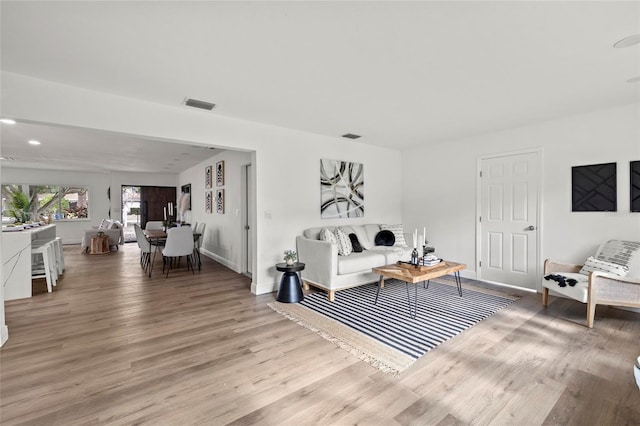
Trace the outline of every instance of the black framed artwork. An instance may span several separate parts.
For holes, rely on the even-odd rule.
[[[616,163],[605,163],[600,164],[572,167],[572,211],[579,212],[617,211],[617,176]]]
[[[630,208],[631,212],[640,212],[640,161],[630,161]]]

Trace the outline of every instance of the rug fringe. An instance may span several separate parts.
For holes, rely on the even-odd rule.
[[[293,314],[282,309],[274,303],[268,303],[267,305],[275,311],[290,320],[300,325],[317,334],[323,338],[333,343],[337,346],[353,355],[362,361],[383,372],[398,377],[400,373],[400,370],[389,365],[380,360],[375,358],[332,334],[325,331],[297,317]]]

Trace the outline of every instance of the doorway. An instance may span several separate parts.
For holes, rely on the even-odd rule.
[[[478,277],[484,280],[535,290],[538,283],[540,234],[538,229],[539,225],[540,151],[536,150],[480,158],[479,193],[478,202],[479,220],[477,249],[479,254]]]
[[[242,216],[242,274],[252,279],[252,271],[254,251],[253,242],[253,231],[252,227],[253,221],[253,200],[255,200],[255,193],[253,175],[253,169],[251,164],[242,165],[242,205],[241,203]]]
[[[135,232],[133,225],[137,224],[144,229],[148,221],[161,221],[165,220],[165,209],[170,201],[175,207],[176,199],[176,187],[170,187],[149,186],[129,185],[122,185],[121,190],[122,197],[121,202],[122,210],[121,214],[124,227],[125,241],[136,241]]]

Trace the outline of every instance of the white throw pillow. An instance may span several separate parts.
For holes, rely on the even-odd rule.
[[[404,234],[403,226],[401,223],[396,225],[380,225],[380,230],[388,230],[393,233],[395,237],[395,241],[394,246],[407,247],[407,245]]]
[[[586,260],[584,265],[580,271],[581,274],[587,275],[591,272],[598,271],[602,272],[611,273],[622,277],[627,275],[628,271],[628,267],[621,265],[597,259],[591,256]]]
[[[351,241],[347,234],[340,228],[336,228],[334,232],[337,240],[338,248],[338,254],[341,256],[346,256],[350,255],[353,251],[353,249]]]
[[[334,244],[338,243],[337,239],[335,235],[330,229],[326,228],[322,228],[320,232],[320,240],[322,241],[329,242]]]

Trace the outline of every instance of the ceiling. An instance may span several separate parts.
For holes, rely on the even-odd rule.
[[[4,70],[43,79],[182,108],[186,96],[217,104],[209,114],[264,123],[335,137],[351,132],[362,136],[360,143],[403,149],[497,131],[604,108],[640,102],[640,84],[626,81],[640,75],[640,45],[614,50],[614,42],[640,32],[640,2],[525,1],[367,2],[177,2],[35,2],[1,1],[1,65]],[[75,161],[118,170],[127,164],[126,158],[105,160],[107,154],[121,136],[57,128],[27,127],[22,131],[2,126],[2,156],[25,156],[24,138],[40,137],[42,146],[53,142],[59,158],[42,157],[59,162],[74,156]],[[160,151],[157,141],[125,139],[119,148],[128,148],[133,156],[148,152],[148,142]],[[162,145],[162,149],[176,149],[169,156],[185,161],[191,146]],[[167,164],[151,162],[158,172]],[[29,131],[42,133],[31,137]]]

